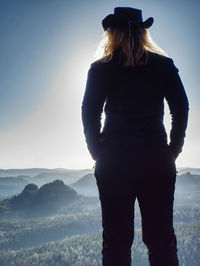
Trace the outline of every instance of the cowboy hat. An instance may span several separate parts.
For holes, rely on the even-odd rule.
[[[124,25],[124,26],[128,25],[129,22],[132,22],[134,24],[136,24],[144,28],[150,28],[154,21],[153,17],[149,17],[147,20],[143,21],[142,16],[142,10],[128,7],[116,7],[114,10],[114,14],[110,14],[105,17],[102,21],[102,25],[104,29],[105,30],[109,28],[109,27],[120,26]]]

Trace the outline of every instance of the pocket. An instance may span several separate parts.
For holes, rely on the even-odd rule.
[[[104,147],[105,143],[101,141],[99,141],[98,148],[97,159],[99,159],[104,150]]]
[[[174,161],[175,161],[175,157],[174,154],[171,149],[168,143],[167,146],[168,150]]]
[[[109,150],[109,145],[110,143],[106,140],[107,141],[103,140],[105,141],[99,141],[98,150],[97,156],[97,160],[98,160],[105,157]]]
[[[176,159],[173,152],[172,151],[169,145],[167,145],[169,154],[170,154],[170,156],[172,159],[174,165],[174,169],[175,173],[174,176],[177,177],[175,176],[179,173],[178,172],[176,168]]]

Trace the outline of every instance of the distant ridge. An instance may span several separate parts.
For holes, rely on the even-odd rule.
[[[196,168],[184,167],[179,167],[181,168],[177,168],[178,172],[179,175],[189,172],[192,174],[196,174],[200,175],[200,168]]]
[[[76,188],[77,187],[87,188],[93,186],[91,187],[96,186],[96,182],[95,178],[93,174],[88,174],[84,176],[76,182],[72,184],[71,185],[71,186]]]
[[[77,199],[78,195],[76,191],[67,185],[66,186],[62,180],[56,180],[51,183],[44,184],[39,190],[37,185],[31,184],[26,185],[22,192],[18,195],[8,199],[0,201],[0,214],[4,214],[6,213],[10,214],[15,212],[23,214],[26,216],[31,215],[47,215],[55,212],[62,207],[67,205]]]
[[[32,177],[37,175],[43,172],[47,172],[51,173],[55,172],[64,173],[71,173],[69,172],[78,173],[85,173],[81,175],[83,176],[85,174],[89,173],[93,171],[92,169],[74,169],[56,168],[51,169],[47,168],[21,168],[17,169],[18,168],[14,169],[0,169],[0,177],[12,176],[23,175],[28,175]]]
[[[2,200],[12,196],[20,193],[26,184],[34,183],[39,187],[47,183],[52,182],[57,179],[61,180],[68,185],[75,182],[82,177],[90,173],[94,173],[92,169],[82,169],[84,170],[57,168],[53,169],[43,168],[28,168],[24,169],[0,169],[0,200]]]
[[[94,174],[87,174],[81,178],[76,182],[71,184],[70,186],[75,189],[76,189],[77,192],[84,195],[93,195],[98,196],[98,188],[97,190],[96,180]]]
[[[184,186],[187,190],[191,189],[195,190],[199,190],[200,192],[200,175],[189,173],[191,172],[187,172],[177,176],[176,184],[177,188],[179,186]]]

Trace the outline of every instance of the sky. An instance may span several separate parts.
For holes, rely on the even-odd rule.
[[[23,168],[38,167],[75,169],[92,168],[94,162],[90,156],[86,146],[81,117],[81,104],[84,93],[87,74],[90,65],[95,59],[94,55],[103,33],[101,22],[106,15],[113,13],[113,9],[118,6],[124,6],[142,9],[144,20],[151,16],[154,17],[154,24],[149,30],[152,37],[168,54],[173,60],[178,69],[188,97],[190,105],[189,122],[183,151],[176,162],[177,167],[200,167],[200,93],[199,86],[200,82],[199,33],[199,18],[200,2],[195,0],[188,1],[172,0],[165,1],[155,0],[120,1],[112,0],[70,0],[0,0],[0,34],[1,38],[0,47],[0,168],[4,169],[13,168]],[[169,112],[166,105],[165,123],[168,133],[170,129],[170,119]]]

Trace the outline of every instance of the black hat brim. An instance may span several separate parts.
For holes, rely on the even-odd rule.
[[[106,16],[102,21],[102,25],[104,29],[105,30],[109,28],[110,27],[118,26],[122,25],[126,25],[127,23],[127,21],[119,19],[118,17],[113,14],[110,14]],[[148,19],[143,22],[136,22],[136,24],[137,24],[144,28],[148,28],[151,27],[154,21],[153,17],[149,17]]]
[[[148,19],[143,22],[142,23],[144,28],[148,28],[151,27],[154,21],[153,17],[149,17]]]

